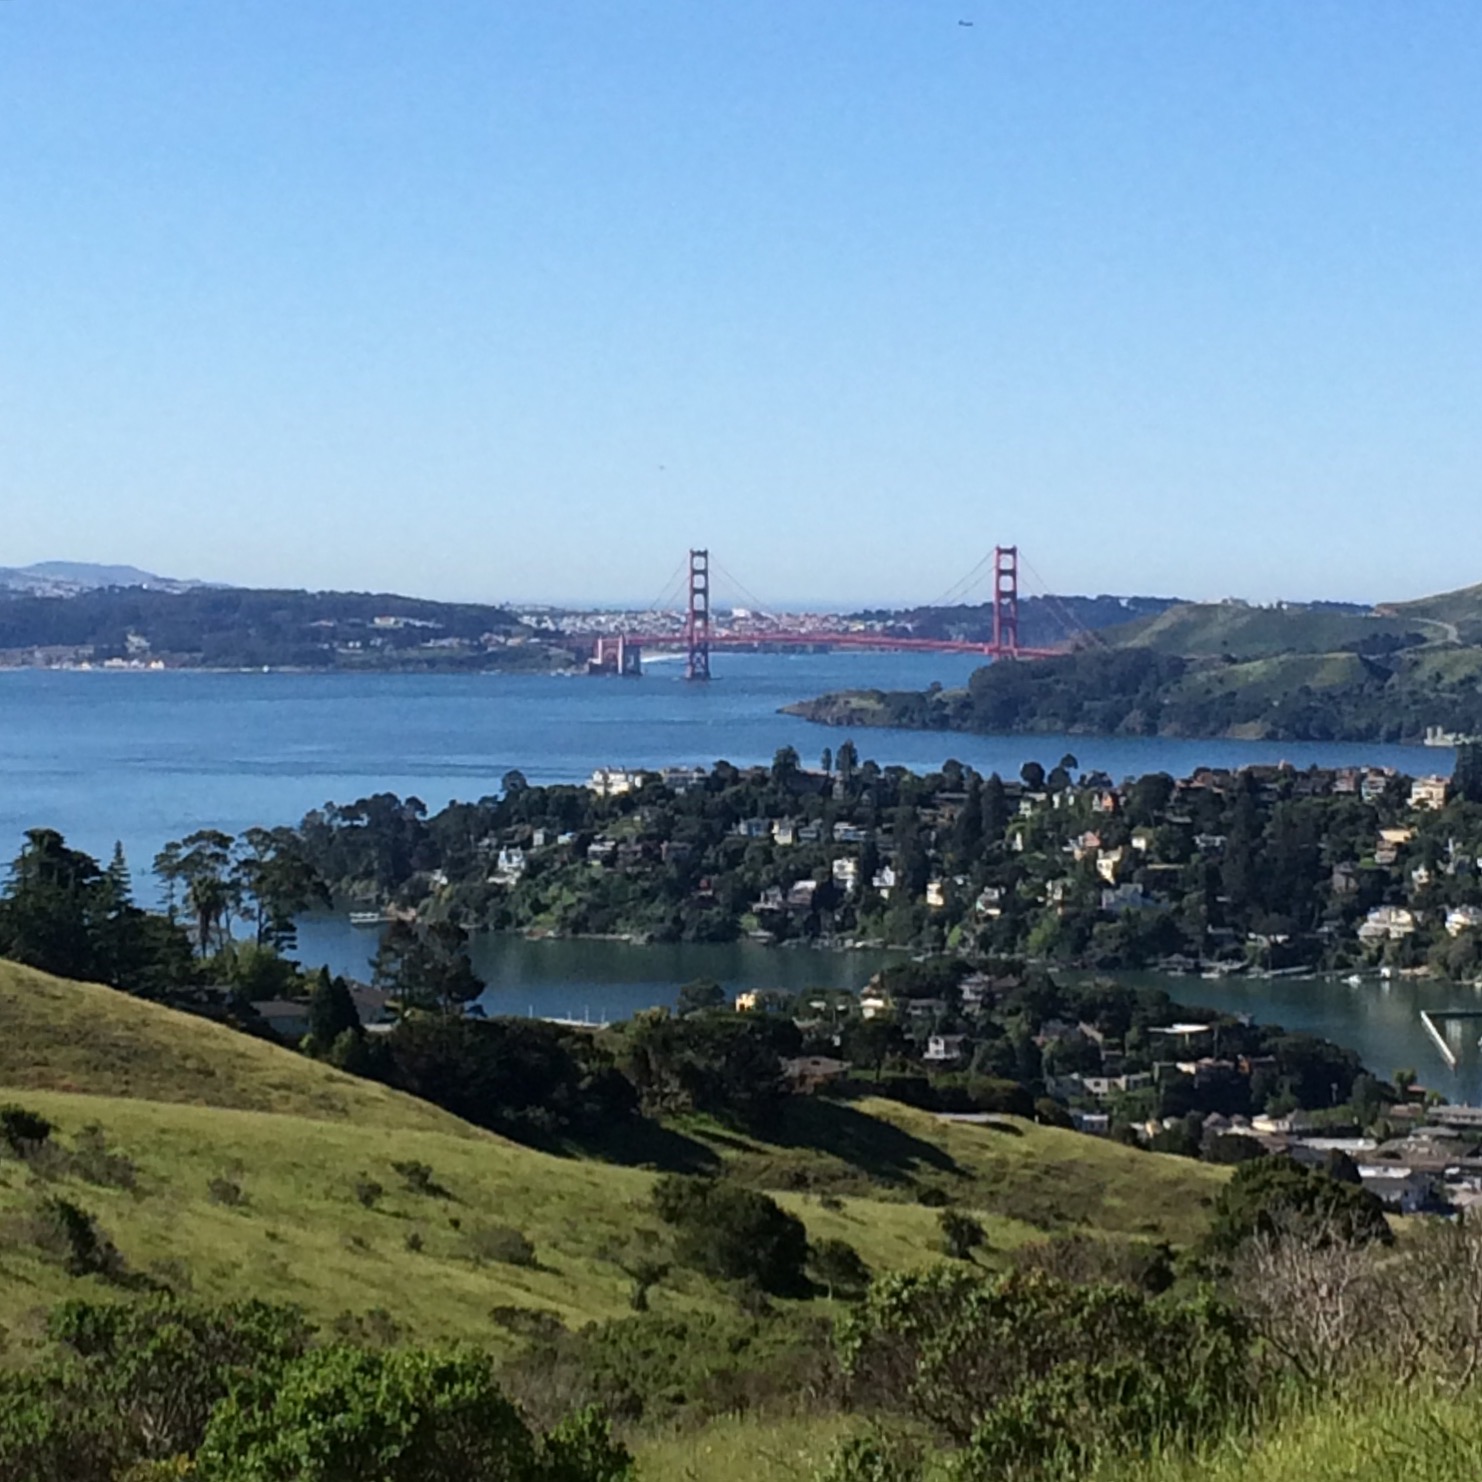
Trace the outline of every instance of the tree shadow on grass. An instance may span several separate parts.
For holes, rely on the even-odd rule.
[[[696,1138],[647,1118],[638,1117],[568,1142],[559,1150],[574,1156],[593,1158],[623,1166],[649,1168],[663,1172],[694,1174],[713,1174],[720,1171],[721,1158],[717,1151]]]
[[[928,1171],[962,1176],[965,1172],[946,1150],[885,1120],[872,1117],[844,1103],[809,1097],[790,1098],[766,1133],[766,1140],[781,1148],[803,1148],[831,1155],[883,1184],[906,1184]]]

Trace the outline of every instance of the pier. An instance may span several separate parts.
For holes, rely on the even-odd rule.
[[[1482,1009],[1446,1009],[1434,1011],[1423,1009],[1418,1012],[1421,1021],[1449,1068],[1455,1070],[1458,1064],[1457,1056],[1438,1026],[1438,1021],[1443,1022],[1457,1020],[1482,1020]]]

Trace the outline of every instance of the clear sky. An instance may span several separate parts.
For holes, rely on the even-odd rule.
[[[660,593],[689,544],[706,544],[762,601],[916,601],[939,596],[997,542],[1017,542],[1051,590],[1384,599],[1482,581],[1482,7],[1462,0],[1106,0],[146,0],[4,0],[0,5],[0,566],[50,558],[113,561],[246,584],[395,589],[467,599],[646,599]]]

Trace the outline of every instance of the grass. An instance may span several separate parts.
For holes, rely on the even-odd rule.
[[[1189,656],[1233,655],[1241,659],[1255,659],[1289,653],[1327,654],[1340,650],[1350,643],[1381,634],[1402,634],[1415,626],[1398,617],[1378,617],[1318,610],[1272,609],[1215,603],[1185,603],[1159,614],[1106,631],[1104,638],[1117,647],[1149,647],[1161,652]]]
[[[1093,1482],[1474,1482],[1482,1473],[1482,1405],[1475,1394],[1461,1398],[1394,1391],[1334,1398],[1322,1406],[1275,1423],[1251,1439],[1221,1443],[1201,1454],[1125,1461],[1096,1470]]]
[[[1475,1396],[1459,1398],[1394,1391],[1334,1399],[1319,1407],[1274,1421],[1251,1439],[1221,1441],[1198,1453],[1129,1458],[1104,1464],[1086,1477],[1086,1482],[1474,1482],[1482,1473],[1482,1405]],[[636,1451],[641,1482],[814,1482],[833,1447],[854,1422],[838,1417],[775,1422],[755,1416],[723,1419],[696,1431],[648,1439]],[[942,1457],[923,1482],[947,1482],[947,1458]]]
[[[215,1301],[251,1296],[298,1303],[322,1326],[374,1312],[377,1329],[422,1342],[466,1339],[497,1348],[517,1341],[489,1315],[494,1307],[542,1308],[571,1327],[628,1313],[629,1279],[613,1257],[656,1226],[647,1204],[655,1170],[680,1155],[768,1190],[805,1221],[811,1239],[846,1239],[876,1272],[938,1261],[938,1210],[918,1202],[927,1187],[980,1215],[989,1240],[982,1264],[1002,1265],[1005,1252],[1056,1229],[1094,1228],[1109,1234],[1185,1241],[1196,1235],[1223,1172],[1004,1117],[989,1127],[955,1124],[885,1101],[791,1103],[781,1127],[767,1142],[708,1123],[643,1131],[650,1167],[538,1151],[479,1130],[424,1103],[334,1071],[289,1051],[97,986],[69,983],[0,962],[0,1103],[16,1102],[53,1120],[64,1149],[91,1123],[136,1171],[133,1189],[86,1182],[75,1162],[0,1160],[0,1347],[21,1358],[38,1335],[45,1310],[72,1294],[121,1295],[95,1277],[72,1278],[24,1237],[27,1216],[45,1196],[61,1196],[92,1213],[133,1272]],[[696,1276],[675,1272],[650,1295],[656,1313],[718,1309],[732,1299]],[[497,1229],[517,1230],[534,1245],[533,1266],[494,1260]],[[425,1164],[440,1191],[415,1193],[394,1164]]]
[[[633,1448],[638,1467],[639,1482],[813,1482],[840,1438],[847,1434],[853,1422],[842,1416],[801,1419],[787,1418],[726,1417],[700,1428],[643,1440]]]
[[[101,986],[67,981],[0,960],[0,1089],[76,1091],[124,1098],[266,1112],[325,1121],[352,1121],[362,1128],[420,1129],[458,1135],[475,1135],[466,1123],[426,1103],[341,1073],[276,1046],[203,1019],[146,1002]]]

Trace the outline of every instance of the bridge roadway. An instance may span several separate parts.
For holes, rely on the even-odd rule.
[[[1068,648],[1013,648],[982,641],[895,636],[870,632],[810,630],[782,630],[763,632],[727,632],[712,630],[705,641],[710,649],[742,649],[772,647],[816,647],[864,649],[882,651],[946,653],[969,653],[998,658],[1039,659],[1063,655]],[[666,633],[625,633],[621,635],[627,645],[641,649],[662,648],[686,650],[691,642],[683,631]],[[618,635],[603,635],[614,642]]]

